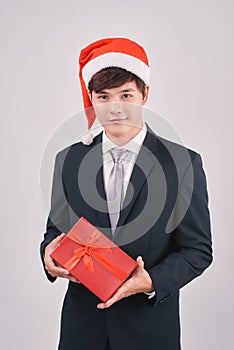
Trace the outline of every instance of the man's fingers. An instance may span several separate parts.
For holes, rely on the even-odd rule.
[[[73,276],[69,274],[70,275],[66,276],[67,279],[71,281],[76,283],[80,284],[82,283]]]
[[[126,286],[121,286],[116,292],[107,302],[103,303],[99,303],[97,306],[97,308],[102,309],[107,308],[111,306],[116,302],[127,296],[126,291],[127,291],[125,287]]]
[[[64,237],[66,235],[63,233],[61,234],[57,237],[49,244],[51,248],[51,250],[55,248],[60,242]]]
[[[61,234],[52,241],[45,247],[44,258],[46,259],[50,254],[58,245],[63,238],[64,238],[65,234],[63,233]]]
[[[65,277],[70,274],[69,273],[67,270],[60,266],[57,266],[52,258],[48,255],[46,255],[45,260],[45,267],[48,272],[54,277]]]
[[[66,233],[62,233],[51,242],[49,243],[45,249],[44,262],[45,260],[45,267],[48,273],[53,277],[59,277],[66,278],[71,281],[74,282],[81,283],[65,269],[56,263],[50,255],[52,252],[58,245],[64,237]]]
[[[52,252],[58,245],[65,235],[66,234],[62,233],[46,246],[45,251],[44,257],[45,267],[49,274],[54,277],[66,277],[69,273],[69,272],[60,266],[56,264],[52,257],[50,255]]]
[[[118,301],[131,295],[142,292],[146,289],[147,286],[145,286],[145,277],[144,262],[141,256],[138,256],[136,260],[138,264],[138,267],[131,278],[126,281],[107,302],[103,303],[99,303],[96,308],[103,309],[108,308]]]
[[[68,271],[64,269],[59,267],[55,267],[55,268],[49,270],[49,273],[51,273],[56,277],[66,277],[70,274],[69,273]]]
[[[52,268],[50,266],[46,266],[46,268],[49,274],[54,277],[62,277],[66,278],[69,274],[70,273],[66,270],[60,267],[58,267],[54,265]]]

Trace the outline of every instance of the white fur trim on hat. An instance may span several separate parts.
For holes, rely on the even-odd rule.
[[[125,69],[130,72],[134,73],[136,75],[145,82],[146,85],[148,85],[150,80],[150,74],[151,74],[149,66],[139,59],[133,56],[127,54],[116,52],[111,52],[99,56],[95,58],[90,61],[83,67],[82,75],[87,88],[88,84],[94,74],[98,72],[104,68],[111,67],[117,67]]]
[[[85,145],[90,145],[93,141],[93,134],[89,131],[87,132],[80,137],[81,142]]]

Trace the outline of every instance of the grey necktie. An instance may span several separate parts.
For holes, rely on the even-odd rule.
[[[123,194],[124,169],[124,159],[126,158],[128,151],[124,149],[113,148],[110,152],[112,156],[114,162],[110,174],[107,187],[107,199],[110,219],[111,225],[112,233],[114,233],[119,217],[124,195]]]

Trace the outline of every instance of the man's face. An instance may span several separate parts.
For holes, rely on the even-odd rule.
[[[105,89],[99,92],[92,91],[92,103],[98,120],[104,128],[107,136],[114,140],[119,138],[127,140],[126,142],[137,134],[142,126],[142,106],[146,103],[148,95],[148,87],[146,87],[144,99],[142,93],[138,88],[134,80],[116,88]]]

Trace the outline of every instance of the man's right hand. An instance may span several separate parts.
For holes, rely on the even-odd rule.
[[[64,237],[66,235],[63,233],[60,235],[51,242],[46,246],[45,251],[44,257],[45,267],[48,273],[53,277],[59,277],[66,278],[71,281],[74,282],[81,283],[65,269],[59,265],[54,261],[50,255],[52,252],[59,244]]]

